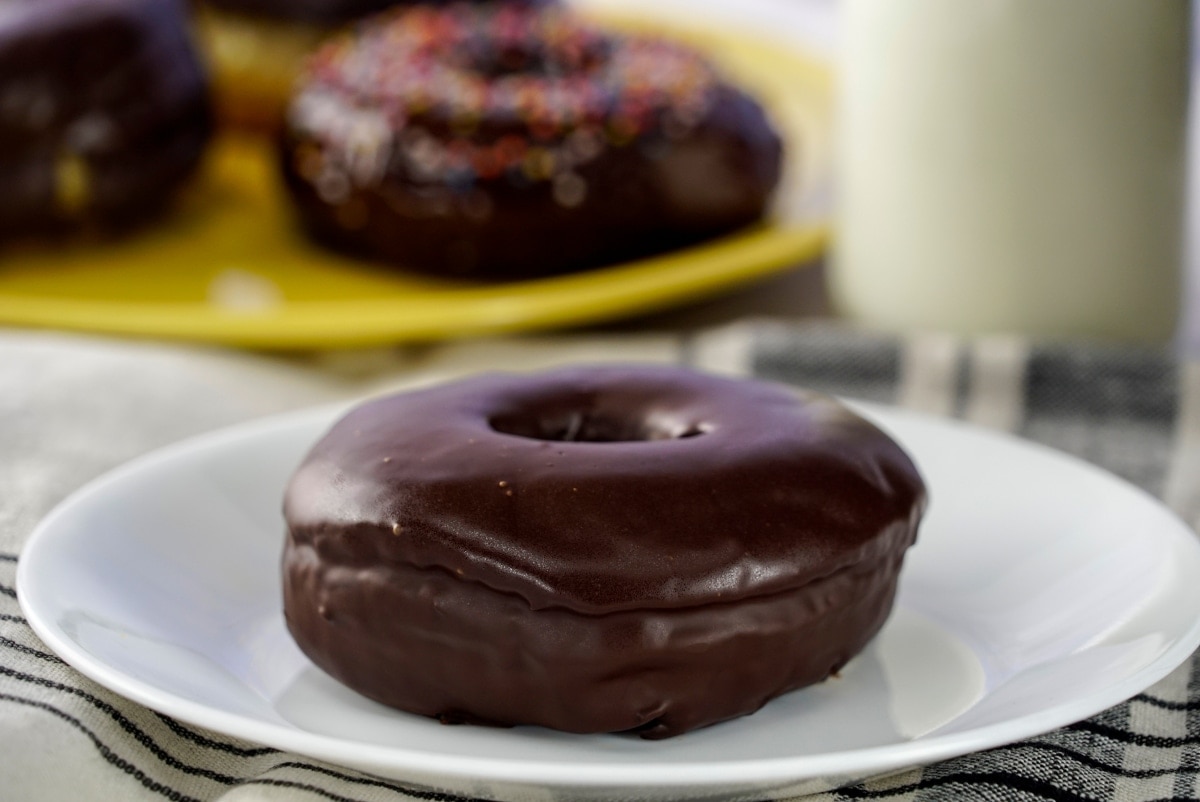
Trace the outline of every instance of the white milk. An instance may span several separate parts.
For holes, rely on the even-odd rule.
[[[834,306],[846,316],[889,329],[943,329],[967,333],[1012,331],[1051,336],[1095,336],[1144,341],[1167,341],[1174,331],[1180,302],[1189,15],[1187,0],[848,0],[845,6],[839,144],[837,233],[830,282]]]

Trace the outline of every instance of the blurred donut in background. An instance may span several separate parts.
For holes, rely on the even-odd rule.
[[[159,215],[201,162],[213,125],[206,75],[192,41],[184,0],[11,0],[0,7],[0,239],[7,241],[44,238],[79,233],[102,235],[120,232]]]
[[[783,145],[758,102],[725,81],[708,60],[685,46],[653,36],[618,34],[593,26],[563,6],[461,3],[399,7],[362,21],[329,39],[309,60],[287,113],[281,166],[304,227],[321,244],[359,256],[445,276],[488,280],[544,276],[607,264],[681,247],[749,225],[763,216],[780,175]]]
[[[304,59],[327,34],[345,23],[396,5],[414,5],[418,0],[196,0],[198,23],[202,43],[212,65],[219,113],[225,122],[239,127],[270,130],[277,130],[294,80]],[[473,0],[477,2],[505,2],[537,5],[554,0]],[[431,5],[444,5],[447,0],[432,0]]]

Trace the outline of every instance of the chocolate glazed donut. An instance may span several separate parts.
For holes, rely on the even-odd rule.
[[[684,47],[652,37],[604,34],[557,6],[541,9],[499,4],[459,5],[397,9],[366,21],[322,47],[311,60],[289,108],[283,143],[283,170],[303,226],[317,240],[333,248],[396,265],[454,277],[504,279],[549,275],[648,255],[707,239],[761,219],[780,174],[782,145],[757,102],[722,80],[707,61]]]
[[[9,0],[0,17],[0,239],[23,238],[83,229],[105,233],[126,228],[162,213],[173,193],[197,168],[212,130],[206,79],[189,37],[185,4],[179,0]]]
[[[491,375],[366,403],[342,419],[311,451],[290,481],[283,506],[289,533],[283,560],[284,612],[297,644],[318,666],[353,689],[385,704],[448,722],[539,725],[580,733],[635,731],[644,738],[662,738],[752,712],[777,695],[822,680],[845,664],[881,627],[890,610],[904,550],[913,542],[926,497],[920,475],[902,449],[876,428],[831,399],[767,384],[717,378],[673,368],[593,367],[561,370],[533,377]]]

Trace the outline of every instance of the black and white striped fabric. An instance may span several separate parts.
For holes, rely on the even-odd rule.
[[[20,333],[0,334],[0,642],[0,800],[293,800],[456,800],[185,726],[116,696],[75,673],[40,643],[20,614],[14,578],[22,544],[39,517],[89,478],[137,454],[190,434],[263,414],[369,392],[414,372],[449,375],[481,368],[521,369],[568,361],[631,358],[685,362],[707,370],[762,377],[963,419],[1017,433],[1088,459],[1160,496],[1194,527],[1200,514],[1200,367],[1157,351],[1096,346],[1032,344],[1011,338],[965,340],[933,335],[900,339],[825,325],[800,326],[757,324],[688,336],[583,337],[466,344],[327,359],[291,360]],[[811,797],[815,800],[1116,800],[1123,802],[1200,799],[1200,678],[1193,659],[1148,691],[1091,719],[1045,736]]]

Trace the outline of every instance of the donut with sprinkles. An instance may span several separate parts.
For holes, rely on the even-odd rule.
[[[303,229],[325,246],[404,268],[472,279],[506,279],[551,275],[649,255],[700,241],[749,225],[764,216],[780,172],[783,147],[761,107],[691,49],[656,36],[620,35],[596,27],[560,5],[453,3],[396,8],[361,22],[326,41],[310,58],[290,102],[282,138],[282,168]]]

